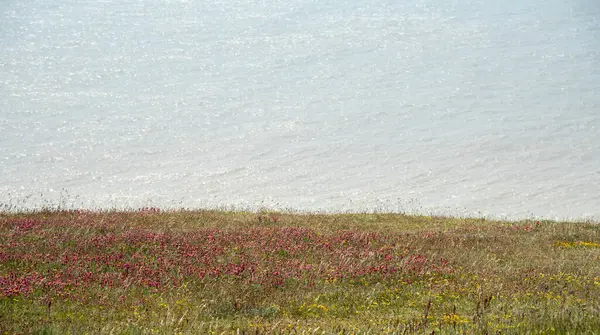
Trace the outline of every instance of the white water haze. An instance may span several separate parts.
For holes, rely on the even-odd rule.
[[[29,208],[63,202],[68,206],[89,208],[186,207],[291,208],[304,211],[350,211],[381,210],[511,218],[600,219],[600,2],[595,0],[502,1],[490,0],[348,0],[133,0],[3,0],[0,4],[0,203]]]

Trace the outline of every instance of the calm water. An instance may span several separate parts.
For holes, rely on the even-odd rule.
[[[503,217],[586,218],[600,219],[600,2],[593,0],[472,1],[412,0],[353,1],[335,0],[136,0],[2,0],[0,4],[0,202],[31,208],[50,203],[92,208],[153,206],[168,207],[258,206],[331,211],[392,210]]]

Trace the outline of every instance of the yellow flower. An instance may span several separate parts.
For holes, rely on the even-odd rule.
[[[565,248],[581,247],[588,248],[600,248],[600,243],[594,242],[579,241],[573,242],[562,241],[558,241],[554,243],[554,247]]]
[[[466,318],[454,313],[448,313],[450,314],[445,314],[442,318],[442,322],[448,324],[465,324],[469,322],[470,321]]]

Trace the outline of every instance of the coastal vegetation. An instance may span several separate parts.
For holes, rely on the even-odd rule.
[[[362,214],[327,214],[191,210],[162,211],[153,207],[127,211],[46,210],[0,213],[0,334],[426,334],[591,334],[600,332],[600,228],[595,222],[562,222],[527,220],[513,222],[478,219],[378,213]]]

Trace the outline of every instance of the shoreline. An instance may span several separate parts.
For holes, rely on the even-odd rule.
[[[533,216],[522,218],[497,217],[489,215],[487,216],[466,216],[447,214],[442,213],[438,214],[433,213],[427,214],[417,211],[390,211],[379,209],[375,209],[368,211],[354,211],[350,210],[342,211],[332,211],[322,210],[318,211],[270,208],[266,207],[254,207],[218,206],[201,208],[150,207],[140,207],[87,208],[76,208],[68,207],[64,208],[59,205],[35,207],[29,208],[18,208],[14,206],[0,203],[0,215],[28,215],[44,213],[75,213],[80,212],[101,214],[99,213],[130,213],[149,212],[166,214],[171,213],[196,213],[217,212],[235,214],[254,214],[259,215],[273,213],[281,215],[289,215],[308,216],[312,215],[327,216],[342,216],[379,215],[409,217],[476,220],[492,221],[512,223],[538,221],[551,222],[576,223],[589,223],[600,224],[600,217],[587,216],[576,218],[562,218],[564,219],[537,217]]]

